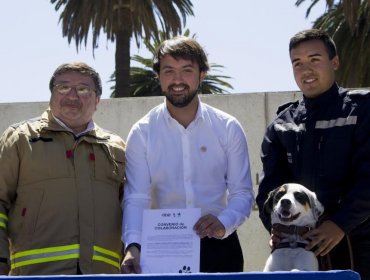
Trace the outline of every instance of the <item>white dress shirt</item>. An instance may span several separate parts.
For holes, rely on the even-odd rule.
[[[123,224],[123,241],[127,245],[134,242],[141,243],[142,214],[144,208],[201,208],[202,215],[211,214],[216,215],[225,227],[226,231],[224,238],[233,232],[249,217],[254,200],[254,196],[250,172],[250,165],[246,138],[242,127],[235,118],[221,111],[203,103],[199,102],[199,107],[195,118],[186,129],[170,116],[165,103],[154,108],[133,126],[128,136],[126,151],[126,174],[127,180],[124,191],[123,209],[124,213]]]

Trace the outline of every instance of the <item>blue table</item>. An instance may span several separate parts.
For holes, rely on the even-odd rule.
[[[269,273],[259,272],[229,273],[220,273],[208,274],[204,273],[188,274],[179,274],[133,275],[105,275],[59,276],[25,276],[9,277],[5,276],[0,278],[5,278],[10,280],[12,278],[18,280],[78,280],[75,278],[79,278],[82,280],[119,280],[120,278],[126,280],[202,280],[360,280],[359,274],[349,270],[344,271],[336,271],[314,272],[273,272]]]

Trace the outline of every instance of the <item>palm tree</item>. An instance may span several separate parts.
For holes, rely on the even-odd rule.
[[[356,28],[357,18],[358,20],[359,9],[361,2],[365,2],[362,0],[340,0],[336,1],[332,0],[326,0],[327,8],[329,10],[333,9],[336,6],[342,6],[344,15],[346,21],[349,25],[352,32],[354,32]],[[306,12],[306,17],[308,17],[311,11],[311,9],[321,0],[311,0],[312,3],[310,5]],[[295,4],[296,6],[300,6],[302,3],[306,1],[307,0],[297,0]],[[370,18],[370,15],[367,16]],[[367,1],[369,0],[364,0]]]
[[[146,40],[143,42],[148,50],[152,54],[152,58],[147,58],[137,55],[130,58],[142,66],[143,67],[131,67],[130,72],[130,96],[158,96],[163,95],[156,72],[153,69],[153,58],[157,49],[162,41],[168,38],[164,32],[159,32],[159,39],[153,36],[152,36],[151,40]],[[227,89],[233,89],[232,85],[223,80],[231,78],[228,76],[213,74],[207,74],[206,78],[203,81],[200,86],[200,93],[205,94],[217,94],[228,93]],[[219,72],[224,66],[212,63],[210,65],[211,72]],[[115,87],[111,86],[112,92],[111,97],[115,97]],[[186,30],[183,35],[189,37],[190,31]],[[114,82],[115,73],[112,73],[110,81]],[[195,33],[192,38],[196,37]]]
[[[337,72],[337,79],[340,84],[345,87],[365,87],[370,86],[370,21],[366,18],[369,13],[369,7],[367,0],[362,2],[359,11],[354,34],[346,20],[344,14],[344,7],[340,5],[330,10],[325,14],[317,19],[314,24],[314,27],[326,31],[332,36],[338,47],[338,54],[340,58],[341,64]]]
[[[59,19],[62,23],[63,37],[67,36],[69,44],[73,40],[75,41],[77,50],[84,43],[86,47],[90,27],[92,32],[92,45],[93,49],[97,48],[99,36],[101,31],[106,32],[107,39],[116,43],[115,66],[116,80],[116,92],[115,97],[125,97],[130,96],[129,90],[130,64],[130,46],[131,38],[134,37],[138,46],[142,38],[158,37],[159,30],[158,25],[159,24],[164,33],[168,36],[180,34],[182,30],[182,26],[186,24],[186,16],[193,15],[191,0],[50,0],[55,6],[56,11],[64,7]]]
[[[328,6],[328,10],[320,17],[315,21],[313,27],[325,31],[332,36],[338,48],[338,52],[341,62],[341,66],[337,72],[337,79],[340,84],[345,87],[366,87],[370,86],[370,23],[370,0],[354,0],[350,1],[346,0],[342,0],[335,4],[331,1],[327,0]],[[315,0],[308,9],[306,15],[308,15],[312,6],[316,4],[319,0]],[[299,5],[306,0],[300,0],[295,3]]]

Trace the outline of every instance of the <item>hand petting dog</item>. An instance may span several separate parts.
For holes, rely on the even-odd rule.
[[[343,238],[345,234],[335,223],[329,220],[326,220],[319,226],[315,229],[306,233],[301,237],[311,241],[305,248],[306,250],[310,250],[317,246],[316,250],[314,252],[316,256],[323,256],[329,253]]]

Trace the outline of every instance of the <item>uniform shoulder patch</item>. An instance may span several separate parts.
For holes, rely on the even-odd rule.
[[[22,125],[26,123],[30,123],[30,124],[38,121],[42,119],[41,117],[37,117],[30,119],[21,121],[17,123],[10,125],[11,127],[15,129]]]
[[[10,127],[14,128],[15,129],[16,129],[23,124],[27,122],[28,121],[20,121],[22,122],[15,123],[10,125]]]

